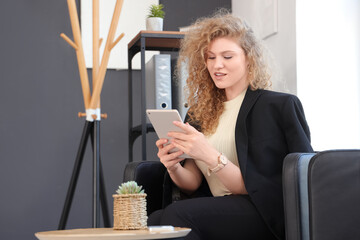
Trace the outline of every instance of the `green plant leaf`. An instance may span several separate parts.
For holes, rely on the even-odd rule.
[[[116,191],[116,193],[120,195],[123,194],[135,194],[144,193],[144,189],[143,191],[142,186],[138,186],[138,184],[134,181],[127,181],[129,182],[122,183]]]
[[[149,8],[149,12],[147,16],[150,17],[155,17],[164,18],[165,14],[165,13],[163,9],[163,4],[151,4]]]

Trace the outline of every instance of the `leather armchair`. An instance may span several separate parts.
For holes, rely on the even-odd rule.
[[[305,240],[360,239],[360,150],[335,150],[316,153],[292,153],[285,157],[283,167],[283,186],[286,236],[286,240]],[[124,181],[134,180],[145,189],[147,195],[147,209],[149,214],[158,209],[163,208],[173,201],[185,198],[210,195],[210,192],[205,182],[196,194],[189,196],[182,194],[171,181],[163,165],[158,161],[131,162],[125,167]]]
[[[333,150],[316,153],[296,153],[290,154],[284,159],[283,170],[283,190],[284,196],[285,218],[286,240],[319,240],[360,239],[360,150]]]

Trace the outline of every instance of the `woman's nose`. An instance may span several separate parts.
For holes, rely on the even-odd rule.
[[[222,59],[220,57],[218,57],[216,58],[215,59],[214,67],[217,69],[220,69],[224,67],[224,65]]]

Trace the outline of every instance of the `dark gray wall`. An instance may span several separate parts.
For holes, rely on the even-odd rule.
[[[231,0],[159,0],[160,3],[164,4],[164,8],[166,13],[164,23],[164,30],[169,30],[178,31],[180,26],[181,27],[187,26],[194,22],[197,18],[210,15],[220,8],[231,9]]]
[[[62,31],[72,38],[67,5],[65,0],[0,0],[0,111],[0,239],[35,239],[34,232],[57,229],[85,120],[77,118],[77,113],[84,109],[75,51],[58,36]],[[101,122],[101,154],[105,177],[108,203],[112,212],[112,194],[122,181],[123,171],[128,157],[127,126],[128,113],[127,71],[108,70],[102,93],[102,112],[108,113],[109,118]],[[193,1],[163,0],[167,14],[165,21],[165,30],[177,30],[177,27],[190,24],[198,16],[207,15],[220,6],[230,8],[230,0],[216,1],[203,0]],[[69,228],[91,227],[91,163],[92,159],[90,142],[87,148],[67,226]],[[148,159],[156,159],[154,141],[156,137],[152,132],[148,140]],[[140,160],[140,138],[134,145],[134,160]],[[134,71],[134,89],[139,89],[140,72]],[[139,122],[140,112],[134,111],[135,122]],[[134,109],[139,108],[139,101],[135,98]]]

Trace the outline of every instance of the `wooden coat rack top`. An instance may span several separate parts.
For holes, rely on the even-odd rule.
[[[114,38],[123,4],[123,0],[117,0],[116,3],[107,39],[100,64],[99,49],[102,41],[99,37],[99,0],[93,0],[93,65],[92,74],[93,90],[91,95],[90,91],[89,80],[85,63],[84,50],[83,50],[81,34],[79,20],[77,12],[75,0],[67,0],[74,41],[73,41],[63,33],[59,34],[68,44],[74,48],[76,52],[81,83],[86,113],[84,114],[79,114],[79,116],[86,116],[88,121],[99,120],[103,117],[99,114],[101,92],[105,77],[108,63],[111,51],[123,37],[124,33],[120,34],[114,42]]]

